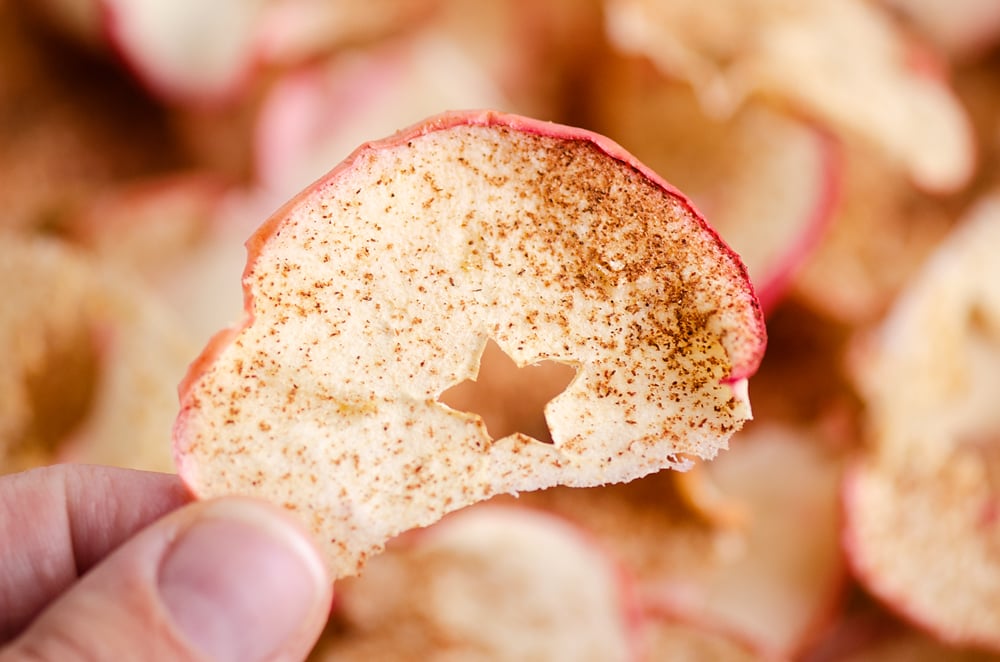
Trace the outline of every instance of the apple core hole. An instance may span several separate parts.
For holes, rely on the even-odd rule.
[[[466,380],[444,391],[437,400],[452,409],[481,417],[492,441],[518,432],[544,443],[553,443],[552,435],[543,411],[547,403],[564,391],[576,376],[576,368],[569,364],[553,360],[546,360],[520,367],[492,339],[487,342],[480,360],[479,372],[475,380]]]
[[[28,466],[43,462],[51,462],[57,455],[60,446],[84,420],[93,406],[100,369],[99,350],[89,329],[80,329],[68,335],[55,333],[45,334],[46,352],[39,364],[33,366],[23,375],[23,387],[30,415],[13,446],[8,451],[7,460],[16,465],[21,462]]]

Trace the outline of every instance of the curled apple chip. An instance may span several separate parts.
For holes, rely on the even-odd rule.
[[[148,288],[173,314],[188,335],[199,347],[220,328],[241,318],[242,312],[242,293],[238,282],[228,281],[223,275],[239,269],[246,259],[240,244],[257,227],[244,220],[253,215],[245,210],[259,204],[255,197],[235,187],[228,181],[209,171],[194,171],[148,178],[121,185],[93,198],[85,210],[69,224],[68,234],[74,242],[91,250],[104,264],[112,264],[143,281]]]
[[[310,657],[313,662],[396,659],[583,660],[605,661],[638,659],[641,616],[625,572],[588,534],[558,517],[526,508],[485,505],[463,511],[392,545],[385,553],[371,560],[361,576],[337,582],[337,597],[329,629]]]
[[[752,100],[724,120],[707,114],[688,83],[666,77],[646,59],[620,58],[608,61],[608,73],[594,101],[596,126],[690,196],[725,240],[738,252],[747,266],[765,311],[770,311],[783,296],[794,273],[823,239],[839,199],[841,164],[839,145],[827,132],[797,116],[758,100]]]
[[[813,115],[838,130],[862,137],[910,175],[916,184],[930,190],[956,190],[971,178],[975,159],[971,124],[957,97],[941,77],[916,63],[915,48],[891,19],[875,5],[859,0],[724,0],[707,5],[696,0],[606,0],[609,40],[623,52],[646,55],[668,74],[692,82],[708,112],[728,117],[753,94],[776,98]]]
[[[794,294],[811,308],[833,320],[856,325],[870,323],[884,315],[894,299],[946,236],[954,223],[954,214],[946,200],[918,191],[889,161],[854,141],[845,141],[842,196],[828,229],[816,250],[808,254],[801,269],[795,275]]]
[[[442,107],[507,107],[509,103],[485,70],[445,37],[423,31],[364,49],[342,52],[322,64],[286,74],[273,85],[263,100],[254,131],[254,170],[261,185],[277,199],[273,201],[276,207],[322,175],[367,136],[385,135],[419,117],[433,113]]]
[[[60,461],[92,462],[150,470],[170,470],[172,462],[168,449],[176,384],[194,347],[160,303],[126,272],[104,267],[84,253],[54,240],[4,233],[0,235],[0,279],[11,284],[0,310],[0,347],[10,359],[0,378],[0,474]]]
[[[766,341],[761,312],[742,263],[680,194],[610,140],[584,130],[488,111],[444,113],[359,150],[270,218],[248,243],[249,259],[244,278],[248,315],[242,325],[218,335],[194,365],[181,389],[181,410],[175,426],[175,453],[180,473],[197,495],[255,494],[295,510],[325,544],[335,577],[353,573],[390,537],[495,494],[538,489],[557,484],[584,486],[629,480],[665,468],[690,466],[681,454],[711,459],[750,415],[745,380],[757,369]],[[453,409],[438,400],[446,390],[476,376],[481,354],[490,339],[520,367],[544,360],[565,363],[577,371],[568,387],[544,407],[552,444],[518,433],[492,440],[480,416]]]
[[[851,471],[845,487],[846,547],[852,565],[861,582],[884,603],[945,642],[1000,650],[1000,611],[996,597],[1000,591],[1000,495],[997,478],[1000,467],[1000,416],[996,405],[1000,392],[1000,292],[995,286],[1000,271],[993,251],[1000,241],[1000,198],[995,195],[980,202],[940,248],[896,304],[877,334],[858,355],[857,378],[867,406],[871,446]]]
[[[686,485],[678,485],[673,474],[662,473],[621,485],[611,485],[585,490],[552,489],[521,496],[521,500],[563,516],[587,528],[616,555],[633,575],[644,605],[651,611],[714,627],[739,637],[769,659],[793,659],[836,617],[846,577],[845,565],[837,545],[839,532],[838,503],[841,463],[816,430],[773,421],[762,426],[756,421],[738,434],[731,451],[703,466],[709,480],[739,511],[727,521],[711,520],[687,506]],[[780,480],[770,472],[781,466]]]

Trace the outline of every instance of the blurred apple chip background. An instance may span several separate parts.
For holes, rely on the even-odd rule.
[[[884,660],[1000,660],[1000,259],[1000,1],[980,0],[0,0],[0,343],[7,361],[0,377],[0,473],[74,460],[172,472],[169,434],[177,409],[176,388],[191,361],[214,333],[242,317],[243,242],[273,211],[360,146],[446,109],[492,108],[583,127],[610,136],[687,194],[746,263],[768,317],[769,351],[750,387],[755,416],[718,459],[684,474],[660,473],[626,485],[544,491],[473,507],[484,515],[451,517],[422,535],[404,535],[361,577],[345,580],[315,659]],[[527,407],[491,413],[515,418]]]

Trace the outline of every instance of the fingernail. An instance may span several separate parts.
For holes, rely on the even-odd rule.
[[[300,533],[265,508],[248,501],[227,500],[209,504],[196,522],[174,542],[160,566],[158,584],[162,600],[179,631],[198,651],[219,662],[268,660],[300,631],[305,621],[315,614],[326,578],[321,559]]]

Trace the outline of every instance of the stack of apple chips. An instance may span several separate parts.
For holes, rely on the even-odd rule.
[[[731,361],[726,370],[710,369],[711,350],[691,360],[704,381],[690,391],[721,398],[704,417],[639,407],[633,421],[587,393],[583,359],[518,347],[495,319],[488,344],[447,317],[437,291],[409,290],[404,308],[428,313],[405,324],[448,327],[456,347],[474,347],[473,362],[449,367],[434,408],[462,413],[496,452],[550,459],[577,410],[548,404],[590,397],[590,435],[609,439],[631,424],[651,430],[631,466],[558,468],[528,484],[485,473],[473,498],[383,530],[368,559],[338,579],[334,609],[314,659],[617,659],[982,660],[1000,657],[1000,275],[992,255],[1000,237],[1000,4],[990,0],[555,0],[244,1],[148,3],[119,0],[0,0],[0,273],[11,286],[0,307],[0,337],[10,361],[0,380],[0,472],[57,462],[85,461],[181,473],[196,489],[214,469],[188,451],[195,426],[188,405],[220,343],[245,322],[244,270],[251,236],[247,292],[264,292],[281,259],[306,275],[294,282],[370,295],[363,271],[339,284],[320,279],[322,252],[269,253],[274,233],[295,225],[309,201],[374,204],[330,193],[367,159],[384,168],[391,140],[354,150],[410,126],[414,142],[456,120],[590,144],[624,164],[603,190],[590,181],[560,189],[559,205],[583,218],[613,196],[641,198],[634,174],[678,206],[686,229],[667,242],[686,289],[673,293],[678,310],[731,306],[713,331]],[[462,200],[411,202],[406,219],[436,210],[495,210],[487,191],[456,189],[454,164],[480,163],[484,153],[455,153],[424,185]],[[446,246],[451,235],[424,236],[404,223],[381,247],[385,264]],[[595,288],[627,279],[634,254],[579,253]],[[739,266],[719,276],[684,239],[709,242],[719,263],[738,254],[756,296],[740,299]],[[528,239],[527,270],[559,279],[569,260]],[[568,149],[560,162],[549,147],[528,153],[525,162],[555,173],[585,157]],[[340,399],[320,423],[371,415],[377,405]],[[470,242],[463,269],[489,270],[501,257]],[[653,305],[640,276],[607,298]],[[579,312],[589,301],[572,296],[538,313]],[[365,319],[406,335],[387,306]],[[399,372],[392,388],[424,393],[421,379]],[[530,199],[543,227],[552,195]],[[752,321],[754,309],[767,324],[766,354]],[[612,354],[629,342],[622,329],[604,341]],[[279,427],[310,453],[317,441]],[[428,427],[403,425],[407,439],[424,439]],[[327,237],[359,251],[347,229]],[[518,292],[494,287],[494,308]],[[494,109],[501,114],[443,114],[454,109]],[[626,242],[607,227],[597,242]],[[648,378],[640,396],[664,385]],[[560,224],[560,242],[577,230]],[[317,366],[333,351],[319,345]],[[566,337],[586,335],[574,321]]]

